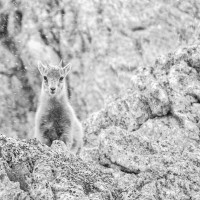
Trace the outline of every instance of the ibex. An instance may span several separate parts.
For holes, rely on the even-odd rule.
[[[43,77],[42,86],[39,102],[39,106],[38,106],[35,118],[35,138],[49,146],[50,146],[54,140],[62,140],[70,148],[73,153],[78,154],[80,153],[83,143],[83,135],[82,126],[76,115],[74,110],[70,104],[68,99],[67,94],[65,79],[70,70],[70,65],[64,66],[66,67],[61,68],[62,61],[58,66],[45,65],[41,63],[38,64],[38,68],[40,72]]]

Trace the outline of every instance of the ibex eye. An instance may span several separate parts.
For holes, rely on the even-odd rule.
[[[44,80],[47,81],[47,77],[45,76],[44,75]]]
[[[60,77],[59,81],[60,80],[61,82],[64,78],[65,77]]]

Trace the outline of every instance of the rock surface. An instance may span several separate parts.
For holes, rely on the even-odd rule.
[[[200,53],[200,46],[198,44],[186,47],[157,60],[155,65],[139,69],[137,76],[132,77],[133,88],[127,92],[127,94],[117,98],[100,111],[92,115],[85,121],[86,145],[91,148],[98,147],[98,157],[100,165],[120,171],[127,175],[120,175],[120,184],[124,186],[123,199],[196,199],[200,199],[200,136],[199,132],[200,108],[199,104],[200,86],[200,61],[199,57]]]
[[[15,141],[17,140],[7,138],[1,135],[0,138],[0,199],[8,200],[13,199],[33,199],[37,200],[42,199],[63,199],[61,200],[70,199],[76,200],[84,199],[82,200],[105,199],[111,199],[116,197],[118,193],[117,192],[116,184],[111,174],[104,173],[93,166],[90,166],[82,160],[68,153],[63,142],[59,141],[55,141],[51,148],[49,148],[45,145],[40,144],[34,140],[30,140],[29,142],[21,141]]]
[[[138,75],[132,77],[132,89],[127,91],[126,95],[119,96],[98,112],[90,116],[84,123],[85,134],[85,147],[80,157],[72,156],[61,141],[55,141],[51,148],[41,144],[34,140],[22,141],[0,136],[0,199],[70,199],[107,200],[160,199],[164,200],[175,199],[185,199],[200,200],[200,145],[199,123],[200,113],[199,109],[200,81],[199,77],[200,67],[200,45],[196,44],[178,50],[165,57],[159,58],[153,66],[138,69]]]
[[[38,80],[36,76],[35,61],[42,58],[46,61],[56,63],[62,58],[66,62],[71,59],[75,66],[69,78],[68,82],[72,90],[72,97],[83,116],[91,112],[103,107],[84,121],[85,139],[85,148],[80,158],[70,154],[62,142],[56,141],[51,148],[41,144],[34,140],[22,141],[0,135],[0,199],[60,199],[107,200],[159,199],[163,200],[176,199],[184,199],[200,200],[200,98],[200,47],[199,43],[181,48],[156,60],[155,64],[149,65],[159,54],[166,53],[170,48],[179,46],[178,34],[187,43],[195,38],[196,28],[199,21],[199,6],[198,1],[141,1],[108,1],[49,1],[38,1],[34,4],[26,0],[6,1],[1,0],[0,17],[2,24],[0,29],[1,73],[2,83],[0,87],[2,133],[12,134],[16,133],[20,137],[24,137],[33,126],[33,120],[36,102],[35,94],[39,91]],[[116,98],[104,101],[112,91],[116,94]]]
[[[110,96],[117,95],[131,86],[131,78],[141,66],[153,63],[158,56],[165,54],[183,44],[192,42],[199,37],[199,26],[200,18],[198,10],[200,10],[199,0],[165,1],[167,0],[145,0],[141,1],[135,0],[94,0],[96,1],[88,0],[34,0],[35,3],[25,0],[0,0],[0,47],[1,55],[0,76],[2,84],[0,86],[0,115],[1,125],[0,130],[10,136],[18,138],[31,138],[33,127],[33,120],[40,91],[40,76],[36,67],[39,60],[50,63],[57,64],[61,59],[66,63],[71,62],[73,67],[67,81],[69,88],[68,92],[72,103],[81,119],[85,119],[90,114],[102,108]],[[9,117],[4,118],[5,114]]]

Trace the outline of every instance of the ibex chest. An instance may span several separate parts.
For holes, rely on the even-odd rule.
[[[51,100],[49,100],[47,106],[45,107],[41,122],[41,128],[44,129],[52,129],[56,131],[57,132],[63,132],[64,129],[71,126],[71,115],[70,111],[67,106],[62,102],[57,101],[53,99]]]
[[[49,119],[50,120],[54,121],[56,120],[60,120],[67,115],[67,111],[65,107],[62,103],[59,102],[54,100],[53,102],[53,100],[48,102],[48,107],[46,109],[46,113]]]

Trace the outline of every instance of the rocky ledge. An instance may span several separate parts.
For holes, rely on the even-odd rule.
[[[182,48],[164,57],[159,58],[153,66],[147,66],[139,68],[137,74],[132,76],[132,88],[106,105],[102,110],[93,114],[84,122],[85,132],[85,147],[80,158],[70,154],[61,141],[55,141],[51,148],[39,143],[35,140],[21,141],[8,138],[2,135],[0,139],[0,199],[108,199],[122,199],[127,200],[142,199],[200,199],[200,136],[199,132],[200,110],[200,46],[198,44]]]

